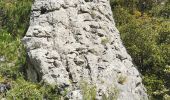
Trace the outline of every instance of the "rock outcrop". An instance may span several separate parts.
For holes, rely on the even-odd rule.
[[[101,99],[103,95],[110,96],[112,93],[112,96],[117,97],[117,100],[146,100],[148,99],[139,73],[133,64],[131,58],[127,52],[120,39],[119,32],[116,27],[113,19],[110,5],[108,0],[35,0],[32,7],[32,11],[30,19],[30,25],[28,30],[23,40],[27,50],[28,55],[27,60],[27,66],[26,70],[27,74],[27,78],[32,81],[37,82],[43,81],[58,86],[60,91],[61,92],[67,89],[68,93],[66,97],[71,100],[82,100],[82,96],[81,83],[85,82],[96,87],[96,99]]]

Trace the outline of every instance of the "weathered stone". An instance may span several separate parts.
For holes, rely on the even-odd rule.
[[[11,84],[9,83],[0,83],[0,94],[3,93],[7,92],[11,87]]]
[[[81,100],[83,99],[81,87],[81,82],[86,82],[89,84],[96,86],[97,99],[101,100],[103,95],[109,96],[110,95],[114,95],[119,100],[147,100],[148,98],[139,73],[132,63],[132,59],[127,52],[120,39],[119,33],[115,25],[111,10],[109,3],[109,0],[35,0],[35,1],[32,7],[32,11],[30,23],[30,26],[24,38],[23,37],[23,42],[26,47],[28,55],[27,62],[26,73],[27,71],[27,78],[35,82],[44,81],[54,85],[57,85],[61,91],[67,89],[69,91],[66,97],[71,100]]]
[[[0,56],[0,63],[5,61],[5,57],[4,56]]]

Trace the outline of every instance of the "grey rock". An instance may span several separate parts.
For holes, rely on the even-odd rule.
[[[10,83],[5,83],[7,84],[1,83],[0,84],[0,93],[4,93],[8,91],[11,87]]]
[[[72,91],[67,94],[66,98],[68,98],[70,100],[83,100],[83,96],[81,94],[81,90],[74,90],[76,91]]]
[[[0,62],[4,62],[5,61],[5,57],[4,56],[0,56]]]
[[[6,89],[6,85],[2,84],[0,84],[0,93],[2,93],[6,92],[7,88]]]
[[[115,26],[115,24],[110,7],[109,0],[35,0],[32,8],[32,12],[30,20],[30,25],[28,30],[24,38],[23,37],[23,42],[26,47],[28,56],[27,59],[27,65],[26,70],[27,74],[27,78],[32,81],[37,82],[43,81],[58,86],[61,91],[68,90],[67,98],[71,100],[81,100],[83,99],[81,87],[81,82],[86,82],[90,85],[96,86],[96,99],[101,100],[103,95],[109,96],[110,94],[114,94],[115,98],[117,95],[117,100],[148,100],[145,88],[144,88],[140,74],[133,64],[130,56],[127,52],[121,41],[120,37],[119,32]],[[119,90],[119,93],[115,92]]]

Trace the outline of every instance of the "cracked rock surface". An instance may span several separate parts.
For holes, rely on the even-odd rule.
[[[66,97],[70,100],[82,100],[82,91],[80,87],[81,82],[86,82],[95,86],[97,94],[95,99],[102,100],[102,95],[110,95],[111,91],[116,89],[118,91],[118,94],[113,94],[118,97],[117,100],[148,100],[145,88],[144,87],[140,75],[138,71],[133,64],[131,58],[127,52],[120,39],[119,32],[115,26],[114,20],[112,14],[110,5],[108,0],[35,0],[32,7],[32,11],[30,19],[30,25],[28,30],[24,38],[23,37],[23,42],[26,47],[28,56],[27,59],[27,66],[26,68],[27,78],[32,81],[37,82],[44,81],[50,84],[54,84],[58,86],[62,93],[65,89],[69,90]]]

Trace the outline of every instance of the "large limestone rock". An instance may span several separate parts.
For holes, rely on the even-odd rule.
[[[109,4],[109,0],[35,0],[35,1],[32,7],[32,12],[30,20],[30,25],[28,30],[24,38],[23,37],[23,42],[26,46],[28,55],[27,60],[27,66],[26,70],[28,79],[35,82],[45,81],[46,82],[58,86],[61,92],[67,89],[68,93],[66,97],[71,100],[82,100],[82,96],[81,83],[87,83],[96,87],[96,93],[97,91],[96,99],[101,99],[103,95],[117,97],[117,100],[147,100],[147,95],[144,87],[143,87],[141,78],[139,73],[135,67],[132,63],[132,59],[128,54],[120,39],[120,36],[113,19],[111,9]]]

